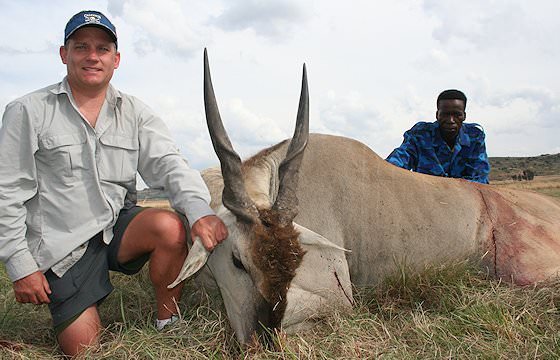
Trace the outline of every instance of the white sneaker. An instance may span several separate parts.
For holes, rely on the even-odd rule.
[[[158,331],[161,331],[175,323],[179,320],[179,316],[174,314],[171,318],[165,319],[159,320],[161,319],[156,319],[155,323],[155,327],[156,327]]]

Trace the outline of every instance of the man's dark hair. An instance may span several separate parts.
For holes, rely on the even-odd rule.
[[[439,108],[439,104],[440,100],[462,100],[464,103],[464,109],[466,108],[467,100],[467,99],[465,95],[462,91],[454,89],[450,89],[444,91],[439,94],[436,104],[437,108]]]

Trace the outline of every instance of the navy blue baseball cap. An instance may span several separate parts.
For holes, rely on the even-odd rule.
[[[66,25],[65,29],[64,42],[66,42],[73,33],[79,29],[83,27],[89,26],[93,26],[98,27],[106,31],[111,37],[117,46],[117,35],[115,26],[111,22],[105,15],[98,11],[91,10],[87,11],[82,11],[76,14],[70,19]]]

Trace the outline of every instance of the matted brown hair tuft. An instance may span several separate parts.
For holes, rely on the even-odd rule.
[[[259,209],[261,223],[254,226],[255,239],[252,243],[251,255],[255,265],[264,275],[262,294],[271,306],[270,325],[273,329],[279,327],[287,305],[286,295],[291,281],[294,277],[297,269],[301,263],[305,252],[301,246],[298,238],[299,234],[291,223],[287,226],[280,226],[278,211],[268,209]]]

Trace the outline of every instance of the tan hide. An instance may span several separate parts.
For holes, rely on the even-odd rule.
[[[346,254],[352,282],[357,285],[375,285],[404,263],[414,268],[421,268],[425,265],[463,258],[479,259],[497,276],[518,284],[526,284],[556,276],[560,266],[560,207],[559,202],[536,193],[501,189],[460,179],[443,178],[406,171],[384,161],[363,144],[347,138],[316,134],[311,135],[300,172],[298,194],[300,209],[296,222],[320,234],[352,252]]]
[[[351,282],[355,285],[375,285],[404,265],[421,270],[425,265],[468,258],[478,261],[495,275],[518,284],[526,284],[556,276],[560,265],[560,207],[557,201],[534,193],[500,189],[459,179],[448,179],[415,173],[398,168],[384,161],[366,146],[354,140],[333,136],[312,134],[300,168],[297,194],[299,201],[299,214],[294,221],[299,225],[300,241],[307,252],[291,283],[287,296],[288,304],[281,325],[288,330],[298,330],[306,327],[325,311],[337,307],[348,308],[352,301]],[[250,265],[246,248],[250,235],[239,226],[235,218],[221,203],[222,180],[219,168],[212,168],[202,172],[212,195],[212,206],[224,220],[230,230],[230,237],[211,254],[203,272],[210,272],[221,291],[231,324],[240,342],[246,342],[255,330],[263,300],[257,287],[259,274]],[[284,157],[287,146],[285,142],[260,153],[245,163],[243,174],[248,194],[258,207],[266,208],[273,202],[278,186],[278,165]],[[232,261],[233,254],[249,267],[244,271],[235,267]],[[329,241],[351,252],[323,245]],[[322,244],[312,245],[317,238],[322,239]]]

